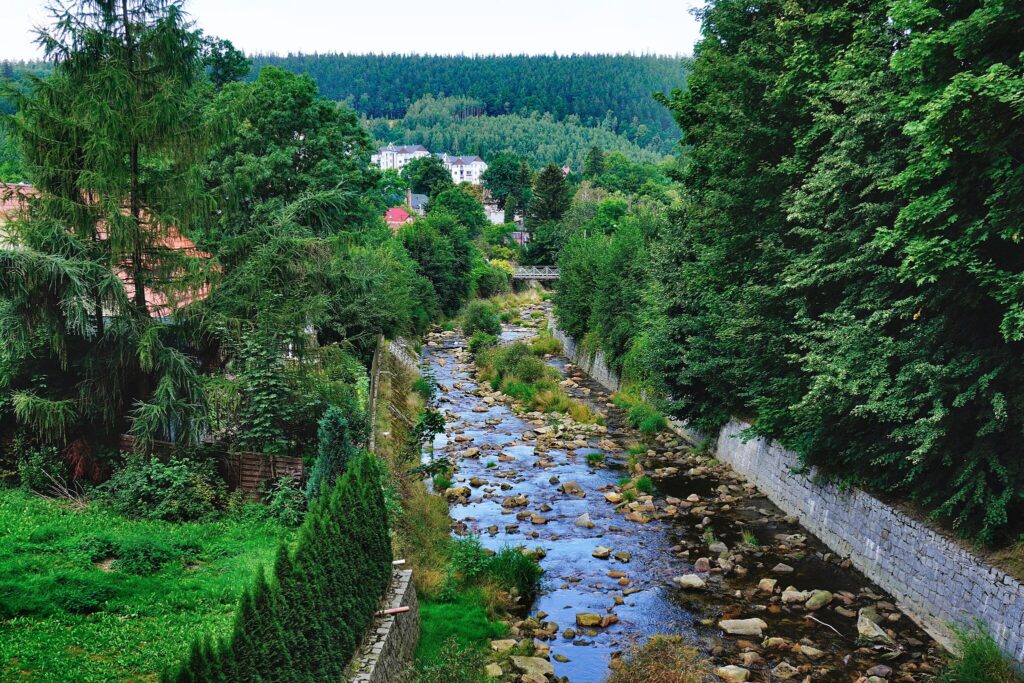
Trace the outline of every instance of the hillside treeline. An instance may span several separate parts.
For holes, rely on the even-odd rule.
[[[604,126],[645,147],[663,141],[670,145],[678,136],[670,114],[650,96],[655,92],[667,92],[685,82],[689,61],[678,57],[614,55],[528,56],[524,55],[482,56],[291,54],[287,56],[253,56],[253,77],[265,65],[277,66],[290,71],[309,74],[317,82],[320,92],[328,98],[348,101],[358,112],[373,118],[401,119],[412,104],[426,95],[468,96],[481,102],[489,115],[549,113],[558,121],[575,114],[585,126]]]
[[[755,433],[773,437],[844,482],[918,501],[960,531],[987,542],[1010,537],[1022,527],[1024,400],[1024,250],[1021,245],[1024,212],[1024,75],[1019,38],[1024,32],[1024,7],[1012,3],[858,0],[831,3],[717,0],[703,12],[703,35],[686,88],[665,99],[683,132],[688,155],[680,179],[681,205],[653,235],[630,227],[597,237],[576,234],[562,253],[561,312],[579,334],[591,334],[633,378],[658,386],[675,413],[713,431],[731,415],[753,419]],[[643,311],[610,318],[592,298],[593,278],[618,278]],[[596,275],[593,263],[611,262]]]
[[[524,158],[535,168],[551,163],[569,166],[578,171],[583,165],[587,152],[595,146],[611,152],[618,152],[637,162],[655,163],[664,157],[660,153],[637,145],[623,136],[603,127],[584,126],[574,114],[559,122],[551,113],[522,115],[515,114],[494,116],[482,115],[483,106],[479,101],[468,98],[436,98],[428,96],[411,105],[403,119],[397,122],[380,119],[367,120],[366,124],[375,138],[383,143],[422,144],[433,150],[459,154],[477,154],[488,160],[501,153],[514,153]]]

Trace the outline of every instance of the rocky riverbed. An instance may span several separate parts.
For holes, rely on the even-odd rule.
[[[604,415],[604,424],[579,424],[566,417],[524,412],[508,397],[476,382],[472,358],[458,332],[440,332],[429,335],[422,360],[439,384],[438,409],[445,414],[448,430],[435,441],[435,451],[449,456],[457,464],[452,487],[447,490],[455,534],[476,533],[487,548],[522,547],[538,556],[545,572],[541,593],[522,619],[512,625],[510,642],[494,642],[493,648],[508,648],[523,638],[533,638],[539,658],[513,658],[510,671],[489,671],[494,678],[532,683],[560,677],[575,683],[603,681],[625,648],[654,634],[684,635],[711,658],[719,676],[728,681],[842,681],[875,683],[925,681],[940,667],[939,647],[893,604],[893,600],[825,547],[736,474],[669,432],[650,439],[629,427],[604,390],[559,355],[545,360],[562,373],[565,391]],[[546,304],[536,304],[520,311],[524,325],[503,329],[502,342],[529,337],[550,313]],[[653,494],[620,486],[624,477],[644,474],[654,479]]]

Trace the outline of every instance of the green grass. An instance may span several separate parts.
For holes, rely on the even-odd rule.
[[[601,453],[588,453],[586,456],[586,461],[588,465],[593,466],[597,466],[601,464],[605,461],[605,455]]]
[[[638,478],[634,481],[634,487],[639,491],[645,494],[654,494],[654,485],[652,479],[648,476],[645,475]]]
[[[239,595],[261,565],[271,566],[277,543],[287,532],[275,523],[231,520],[183,524],[130,520],[94,506],[78,510],[13,489],[0,490],[0,680],[51,682],[152,681],[163,668],[186,655],[194,638],[205,633],[221,636],[230,632]]]
[[[416,654],[416,660],[419,665],[424,665],[437,660],[446,641],[452,640],[462,647],[485,649],[489,640],[503,637],[507,631],[505,624],[493,620],[489,617],[485,608],[486,599],[479,588],[472,588],[457,593],[452,602],[438,602],[427,600],[420,602],[421,635]]]
[[[1024,677],[1014,669],[1010,661],[1003,656],[998,646],[988,633],[978,630],[957,632],[960,653],[947,667],[938,678],[944,683],[1024,683]]]

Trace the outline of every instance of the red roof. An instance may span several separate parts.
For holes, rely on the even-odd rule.
[[[177,293],[173,300],[163,293],[146,287],[146,295],[147,307],[151,315],[157,318],[168,318],[174,311],[196,301],[204,299],[208,296],[210,290],[209,283]],[[0,223],[14,216],[15,212],[24,207],[27,199],[39,193],[31,185],[21,184],[0,184]],[[206,260],[211,258],[210,254],[199,250],[193,242],[183,235],[173,226],[169,226],[164,236],[154,245],[159,249],[182,252],[190,256]],[[117,274],[124,284],[128,298],[134,298],[135,287],[127,263],[117,269]],[[98,230],[103,233],[103,225]]]
[[[411,220],[412,216],[401,207],[392,207],[385,213],[385,221],[389,224],[402,224]]]

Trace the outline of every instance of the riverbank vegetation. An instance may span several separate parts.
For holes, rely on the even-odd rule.
[[[596,220],[614,207],[577,194],[575,213],[592,216],[583,223],[561,219],[560,280],[554,303],[560,326],[578,339],[593,338],[625,380],[649,387],[670,413],[712,434],[732,415],[753,419],[753,433],[776,439],[842,482],[916,501],[959,534],[990,544],[1012,542],[1022,532],[1022,516],[1013,513],[1024,501],[1024,474],[1019,445],[1024,387],[1020,366],[1020,250],[1017,233],[1024,163],[1010,151],[1020,139],[1022,57],[1005,39],[1024,29],[1024,17],[1016,7],[969,4],[952,13],[924,0],[896,8],[889,2],[849,2],[796,12],[782,3],[759,3],[756,10],[723,0],[703,10],[704,31],[687,87],[664,99],[684,133],[678,203],[646,213],[635,197],[624,196],[609,222]]]

